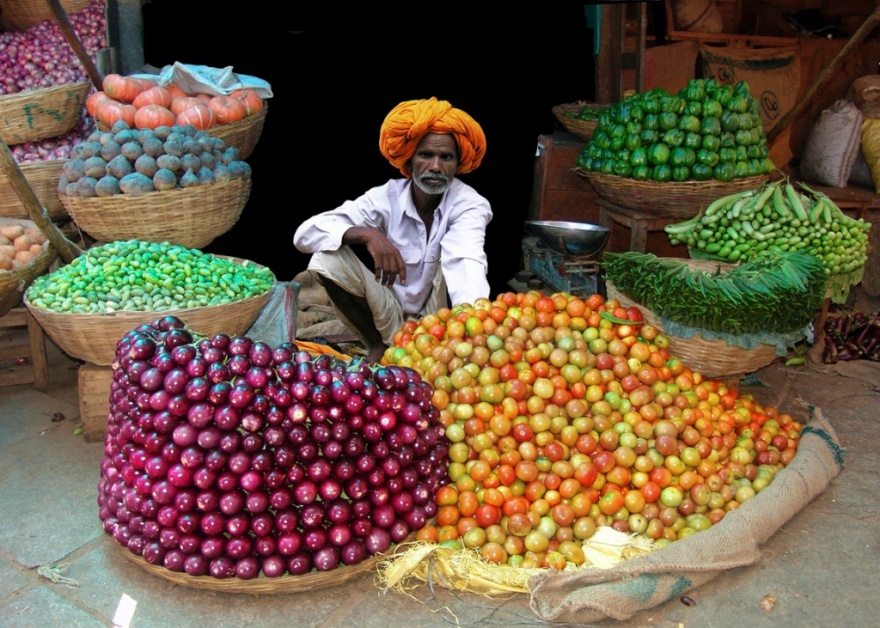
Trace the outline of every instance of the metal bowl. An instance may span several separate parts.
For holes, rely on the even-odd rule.
[[[555,253],[568,257],[593,258],[600,254],[607,244],[611,232],[609,228],[595,224],[566,221],[525,221],[526,228],[548,248]]]

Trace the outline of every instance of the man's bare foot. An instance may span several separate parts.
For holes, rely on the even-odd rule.
[[[386,348],[384,345],[378,345],[370,348],[370,349],[366,357],[367,361],[372,364],[376,364],[380,362],[384,355]]]

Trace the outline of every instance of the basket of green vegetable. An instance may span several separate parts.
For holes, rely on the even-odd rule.
[[[567,131],[585,141],[590,141],[598,122],[599,115],[607,106],[583,101],[577,101],[573,103],[556,105],[552,109],[554,116]]]
[[[813,255],[800,252],[767,251],[748,262],[738,265],[716,261],[657,257],[652,254],[632,252],[606,254],[603,261],[608,299],[617,299],[624,306],[636,305],[642,309],[646,321],[657,327],[670,338],[670,351],[691,368],[709,377],[735,379],[771,363],[780,351],[800,340],[822,305],[827,280],[821,264]]]
[[[213,255],[177,245],[131,240],[112,242],[91,248],[68,264],[35,280],[24,294],[24,304],[47,334],[68,356],[98,365],[111,365],[115,357],[117,343],[125,334],[141,325],[166,316],[177,316],[196,333],[207,336],[219,333],[237,335],[248,330],[268,300],[275,284],[275,277],[268,268],[247,260]]]
[[[742,81],[734,85],[720,85],[716,79],[692,79],[676,95],[659,88],[631,95],[611,105],[600,114],[591,140],[581,151],[575,161],[575,172],[589,180],[603,198],[625,207],[672,217],[691,217],[719,196],[756,187],[768,179],[775,167],[770,157],[758,103],[751,95],[747,84]]]
[[[822,262],[828,278],[827,297],[836,303],[845,303],[850,287],[862,281],[868,256],[869,233],[872,223],[847,216],[826,194],[812,190],[803,183],[793,184],[787,179],[780,179],[756,188],[718,198],[696,216],[684,221],[664,227],[671,244],[687,244],[692,258],[734,263],[753,259],[765,250],[800,251],[809,252]]]

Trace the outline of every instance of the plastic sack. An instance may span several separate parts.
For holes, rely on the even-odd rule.
[[[269,299],[254,322],[244,335],[256,341],[261,341],[273,346],[278,346],[284,343],[295,343],[296,331],[297,304],[300,285],[297,281],[291,282],[278,282],[274,287]]]
[[[203,93],[215,96],[229,94],[233,91],[246,88],[255,90],[264,100],[273,97],[271,86],[267,81],[248,75],[235,73],[231,65],[221,69],[202,65],[184,64],[176,61],[173,65],[166,66],[157,74],[148,74],[132,75],[137,78],[146,78],[157,81],[161,85],[175,84],[188,93],[194,94]]]

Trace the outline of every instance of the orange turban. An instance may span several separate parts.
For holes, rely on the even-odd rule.
[[[402,102],[392,109],[383,122],[380,132],[380,150],[384,157],[408,179],[411,175],[407,166],[421,140],[429,133],[454,135],[459,151],[459,159],[458,174],[468,173],[479,166],[485,154],[486,140],[482,128],[472,117],[462,110],[452,107],[450,103],[432,97],[427,99]]]

